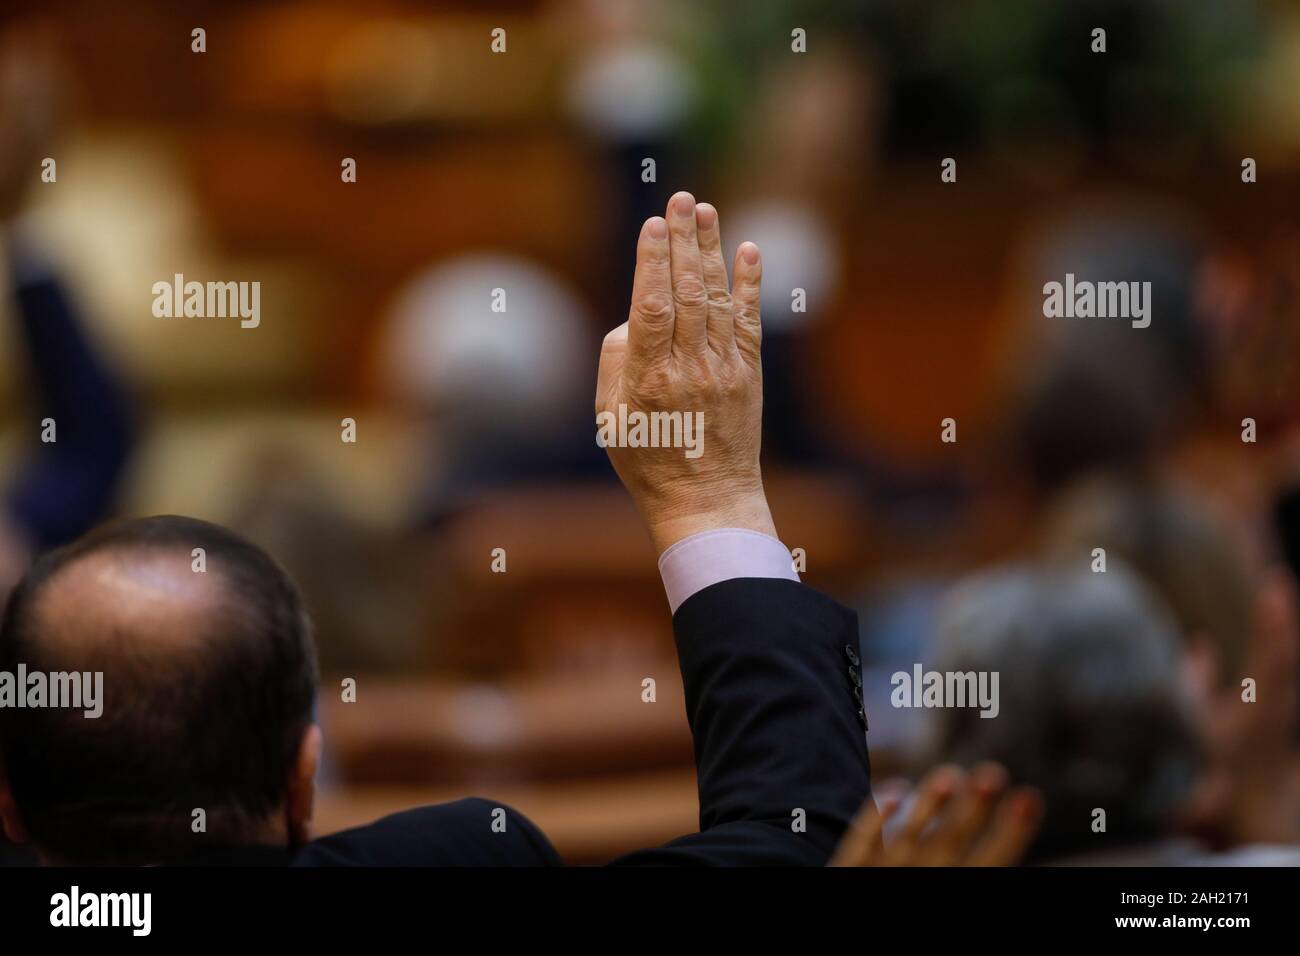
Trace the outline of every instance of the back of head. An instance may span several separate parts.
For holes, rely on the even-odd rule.
[[[0,672],[35,674],[102,674],[102,712],[96,717],[81,709],[53,706],[0,709],[0,767],[30,840],[51,860],[80,863],[145,863],[185,857],[199,850],[260,841],[284,800],[286,784],[311,717],[318,674],[310,626],[294,584],[268,554],[226,529],[196,519],[164,516],[113,523],[38,559],[10,598],[0,633]]]
[[[1014,281],[1018,306],[1026,318],[1019,350],[1011,437],[1036,487],[1048,494],[1095,472],[1142,473],[1171,439],[1197,398],[1204,375],[1206,344],[1196,301],[1206,246],[1198,226],[1182,221],[1181,215],[1135,197],[1098,196],[1064,211],[1028,234]],[[1069,275],[1078,283],[1148,282],[1147,306],[1149,327],[1135,329],[1128,318],[1047,318],[1044,313],[1045,283],[1064,282]]]
[[[998,713],[989,719],[968,708],[933,710],[933,759],[967,765],[988,759],[1002,763],[1017,783],[1032,785],[1043,791],[1047,811],[1031,856],[1038,859],[1138,843],[1167,833],[1189,796],[1199,770],[1200,744],[1179,680],[1177,641],[1173,626],[1132,575],[1115,566],[1101,574],[1049,567],[1009,569],[976,577],[955,588],[940,618],[935,666],[942,672],[997,672]],[[1105,811],[1105,833],[1094,831],[1096,809]]]
[[[1173,615],[1185,640],[1205,642],[1212,652],[1218,685],[1234,685],[1246,656],[1254,618],[1253,589],[1241,547],[1201,501],[1185,493],[1159,484],[1098,479],[1075,487],[1057,502],[1047,526],[1047,551],[1065,561],[1088,562],[1094,549],[1102,548],[1108,560],[1118,559],[1140,575]]]

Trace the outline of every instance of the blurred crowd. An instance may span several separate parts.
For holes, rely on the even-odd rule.
[[[115,514],[181,513],[222,522],[267,547],[300,582],[316,621],[326,688],[356,677],[362,704],[319,703],[330,741],[322,826],[345,827],[407,803],[412,790],[459,794],[489,783],[546,829],[569,860],[595,862],[692,827],[695,797],[667,611],[648,544],[593,435],[591,405],[599,340],[625,317],[638,227],[681,188],[721,209],[729,262],[742,239],[764,250],[765,471],[779,533],[803,558],[805,580],[859,609],[864,693],[876,794],[896,791],[938,765],[995,761],[1044,799],[1030,863],[1300,863],[1300,10],[1289,3],[1024,2],[732,3],[640,0],[462,3],[229,2],[211,10],[147,0],[113,4],[12,3],[0,31],[0,242],[4,255],[4,461],[10,486],[0,526],[0,583],[10,586],[31,556]],[[149,288],[174,276],[262,282],[262,325],[153,317]],[[1151,325],[1043,317],[1043,285],[1071,273],[1080,280],[1151,282]],[[924,669],[999,673],[1000,712],[895,707],[891,675]],[[660,677],[659,707],[640,702],[644,676]]]

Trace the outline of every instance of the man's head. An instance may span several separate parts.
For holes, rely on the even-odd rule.
[[[1061,497],[1045,525],[1047,552],[1078,567],[1087,564],[1097,548],[1135,570],[1165,604],[1180,628],[1184,679],[1195,699],[1213,767],[1199,796],[1194,827],[1217,840],[1290,841],[1296,831],[1295,817],[1285,803],[1268,796],[1286,790],[1280,782],[1291,762],[1297,714],[1297,624],[1294,583],[1281,568],[1271,563],[1266,543],[1250,534],[1250,521],[1228,522],[1206,494],[1159,483],[1138,483],[1103,480],[1084,483]]]
[[[1237,688],[1254,626],[1255,597],[1242,546],[1216,518],[1206,502],[1168,485],[1103,479],[1078,484],[1056,502],[1046,523],[1046,549],[1054,558],[1083,565],[1092,560],[1093,549],[1102,548],[1107,558],[1120,560],[1139,575],[1171,613],[1190,652],[1205,657],[1213,684]]]
[[[965,765],[994,760],[1006,767],[1012,780],[1038,788],[1044,794],[1045,818],[1032,854],[1039,859],[1141,843],[1172,831],[1191,796],[1200,771],[1201,743],[1179,673],[1176,628],[1134,576],[1116,565],[1103,573],[1050,567],[1009,569],[978,576],[958,586],[948,600],[938,626],[935,666],[942,672],[998,672],[998,716],[986,720],[974,709],[952,708],[932,710],[933,759]],[[1105,833],[1094,831],[1097,809],[1106,811]]]
[[[1208,248],[1201,228],[1178,212],[1131,196],[1095,195],[1060,210],[1026,234],[1011,279],[1022,336],[1013,350],[1015,373],[1010,425],[1013,453],[1040,494],[1052,495],[1072,482],[1097,473],[1143,473],[1164,453],[1199,398],[1206,380],[1207,348],[1203,299]],[[1135,300],[1124,314],[1102,318],[1048,317],[1045,308],[1046,283],[1064,282],[1069,275],[1079,284],[1146,282],[1146,328],[1133,329]]]
[[[311,719],[318,673],[310,624],[292,580],[265,552],[224,528],[188,517],[164,516],[115,522],[38,559],[11,595],[0,632],[0,672],[103,672],[102,715],[92,720],[79,709],[0,708],[0,816],[11,839],[31,841],[49,861],[150,863],[240,844],[293,842],[306,839],[320,736]]]

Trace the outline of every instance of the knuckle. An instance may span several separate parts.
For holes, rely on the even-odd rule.
[[[708,301],[710,309],[721,312],[731,312],[733,308],[733,300],[731,294],[724,290],[719,291],[711,291],[708,296]]]
[[[745,328],[746,332],[756,338],[761,338],[761,322],[758,309],[751,306],[741,306],[736,308],[734,315],[737,322]]]
[[[673,298],[666,293],[658,292],[648,292],[639,297],[636,304],[636,310],[639,316],[652,322],[658,323],[666,321],[673,315],[674,307]]]
[[[674,297],[679,304],[688,307],[698,308],[705,305],[708,300],[708,294],[703,284],[699,279],[692,277],[678,279],[674,286]]]

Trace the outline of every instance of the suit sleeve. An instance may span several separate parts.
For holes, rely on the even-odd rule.
[[[717,583],[689,597],[674,614],[673,624],[697,766],[701,831],[656,849],[637,852],[613,861],[620,865],[823,865],[870,790],[855,613],[796,581],[746,577]]]
[[[41,444],[9,488],[6,502],[10,517],[36,551],[68,542],[93,526],[107,511],[120,480],[132,445],[133,431],[126,393],[78,323],[73,305],[53,275],[17,256],[14,261],[18,322],[26,346],[38,401],[39,420],[54,419],[58,440]]]

